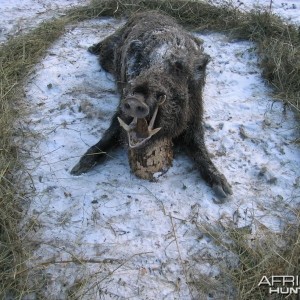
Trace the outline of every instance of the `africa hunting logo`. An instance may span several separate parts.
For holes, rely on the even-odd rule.
[[[285,275],[279,275],[275,276],[271,276],[269,279],[267,276],[263,276],[258,285],[258,287],[264,287],[262,286],[268,287],[268,290],[269,294],[287,295],[288,296],[294,294],[300,294],[299,276]]]

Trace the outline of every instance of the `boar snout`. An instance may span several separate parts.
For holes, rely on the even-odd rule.
[[[122,111],[127,115],[132,117],[141,118],[145,118],[149,113],[149,108],[147,104],[139,97],[132,96],[125,99],[122,106]]]
[[[133,117],[133,119],[130,124],[126,124],[119,116],[118,119],[120,126],[127,132],[129,148],[139,148],[145,145],[150,138],[161,130],[161,127],[155,128],[154,129],[154,125],[158,111],[159,107],[164,103],[166,99],[166,95],[160,96],[151,118],[149,122],[144,118],[149,115],[149,109],[148,105],[144,101],[144,97],[142,96],[135,97],[135,96],[130,96],[125,99],[121,107],[124,113]]]

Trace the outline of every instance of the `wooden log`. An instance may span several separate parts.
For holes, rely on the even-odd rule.
[[[172,164],[173,158],[173,144],[171,139],[164,138],[159,140],[155,140],[151,142],[146,146],[141,149],[129,149],[128,152],[129,164],[133,173],[138,177],[144,179],[152,181],[156,180],[154,174],[158,172],[166,172]]]

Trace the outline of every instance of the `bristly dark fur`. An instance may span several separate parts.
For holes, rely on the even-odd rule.
[[[126,97],[135,93],[142,94],[151,114],[156,106],[160,95],[166,95],[166,102],[160,107],[154,126],[163,128],[147,142],[163,137],[172,138],[174,142],[178,141],[186,146],[188,152],[195,161],[203,177],[220,195],[225,196],[232,193],[230,186],[225,178],[217,169],[212,162],[204,144],[204,135],[202,123],[203,108],[202,93],[205,80],[205,74],[206,66],[209,60],[209,56],[203,52],[202,41],[196,38],[181,27],[170,17],[154,11],[135,14],[120,30],[89,49],[93,53],[99,55],[99,59],[103,68],[115,76],[121,97],[120,104],[112,120],[110,128],[106,131],[102,139],[88,150],[77,165],[72,169],[72,174],[77,175],[85,172],[102,159],[104,155],[96,155],[100,151],[106,152],[113,146],[119,145],[122,135],[117,116],[128,122],[133,119],[121,110],[122,103]]]

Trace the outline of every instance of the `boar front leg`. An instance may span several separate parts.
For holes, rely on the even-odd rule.
[[[89,170],[94,166],[104,161],[106,157],[107,151],[116,146],[120,144],[120,127],[119,123],[117,119],[117,113],[113,116],[110,127],[106,130],[103,136],[98,143],[89,148],[85,154],[81,158],[79,162],[75,165],[71,171],[71,175],[79,175],[85,173]]]
[[[186,135],[185,140],[186,140],[187,150],[190,155],[194,160],[202,176],[206,181],[210,185],[218,196],[224,198],[232,194],[232,190],[230,185],[224,175],[220,173],[216,167],[213,163],[210,158],[204,142],[204,133],[202,124],[198,124],[191,132],[191,133]]]

